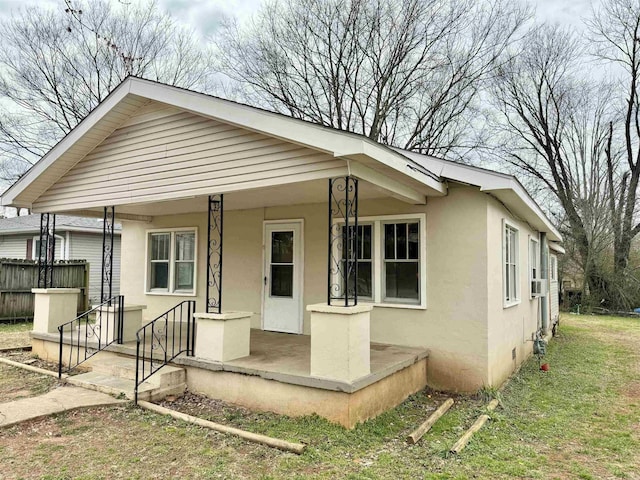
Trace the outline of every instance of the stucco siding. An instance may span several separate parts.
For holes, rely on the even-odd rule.
[[[530,298],[529,262],[529,241],[531,237],[538,238],[538,232],[533,230],[525,223],[514,217],[496,199],[490,199],[487,203],[488,261],[488,299],[489,303],[488,316],[489,340],[488,348],[489,358],[489,376],[491,385],[498,386],[531,354],[533,346],[532,337],[539,328],[540,302],[538,298]],[[503,221],[506,219],[518,229],[519,301],[516,305],[504,307],[504,296]],[[512,357],[515,348],[515,359]]]
[[[334,169],[344,167],[345,161],[331,155],[199,116],[157,103],[152,103],[141,110],[87,155],[34,202],[34,209],[45,211],[91,207],[170,199],[210,193],[212,188],[222,192],[269,185],[275,183],[321,178]]]
[[[89,264],[89,296],[91,304],[99,303],[101,286],[102,248],[103,239],[101,234],[96,234],[77,232],[70,232],[71,241],[69,251],[70,259],[81,260],[86,260]],[[112,294],[115,295],[119,293],[120,287],[120,269],[121,241],[119,235],[114,235],[114,241],[113,264],[113,275]]]
[[[434,387],[473,391],[487,383],[487,343],[486,236],[486,196],[475,189],[454,186],[446,198],[430,199],[427,206],[414,206],[392,199],[361,200],[359,213],[361,217],[417,213],[426,213],[427,289],[427,309],[374,307],[371,318],[371,339],[376,342],[425,347],[430,350],[428,379]],[[226,211],[224,219],[223,310],[253,311],[252,327],[261,328],[263,281],[263,221],[304,219],[304,282],[303,305],[326,302],[327,241],[327,208],[324,203],[295,206]],[[195,298],[191,296],[145,294],[145,247],[147,231],[151,229],[185,227],[198,227],[198,250],[196,292],[197,310],[204,310],[206,293],[207,218],[205,212],[185,215],[157,216],[149,223],[123,221],[122,291],[128,303],[147,305],[145,319],[150,320],[183,300]],[[309,334],[309,312],[304,312],[304,333]]]

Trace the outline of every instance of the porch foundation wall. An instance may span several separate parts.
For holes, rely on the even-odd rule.
[[[302,416],[315,414],[348,428],[353,428],[358,423],[363,422],[397,406],[409,396],[425,388],[427,381],[427,357],[379,381],[353,393],[347,393],[284,383],[249,375],[220,371],[211,371],[187,366],[187,387],[189,391],[255,410],[272,412],[290,416]]]
[[[59,359],[59,343],[31,337],[32,354],[36,355],[41,359],[47,362],[57,364]],[[90,370],[95,363],[104,361],[106,359],[117,358],[118,354],[114,352],[110,352],[103,349],[100,353],[88,359],[76,368],[80,371]],[[67,344],[63,344],[63,352],[62,361],[63,365],[67,366],[71,347]],[[80,358],[84,358],[85,350],[83,347],[73,349],[76,356],[79,351]]]

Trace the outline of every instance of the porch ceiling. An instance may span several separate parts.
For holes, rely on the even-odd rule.
[[[328,183],[326,179],[322,179],[285,185],[232,192],[224,194],[224,204],[225,210],[237,210],[289,205],[298,205],[328,202]],[[137,215],[142,220],[150,216],[182,214],[197,212],[206,212],[208,208],[207,195],[201,195],[169,201],[120,205],[116,207],[116,217],[135,219]],[[359,199],[388,198],[389,194],[380,187],[369,182],[359,180]],[[87,216],[94,214],[101,217],[103,213],[101,208],[77,212],[70,211],[65,213]]]

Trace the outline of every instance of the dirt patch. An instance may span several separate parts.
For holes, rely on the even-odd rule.
[[[640,382],[634,382],[627,386],[625,390],[624,394],[634,400],[640,400]]]

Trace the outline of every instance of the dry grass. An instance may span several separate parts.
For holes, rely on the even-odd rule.
[[[17,323],[13,324],[0,324],[0,349],[5,348],[26,346],[31,344],[30,343],[29,331],[33,328],[33,323]]]
[[[1,477],[56,480],[67,479],[238,478],[440,478],[556,478],[563,479],[640,478],[640,322],[634,319],[569,316],[563,319],[559,337],[551,344],[545,361],[552,365],[548,373],[539,372],[536,361],[527,363],[500,394],[502,406],[460,456],[449,456],[448,449],[481,411],[482,401],[472,398],[458,398],[456,404],[415,447],[406,445],[404,438],[429,413],[435,402],[424,391],[412,397],[397,408],[348,432],[317,417],[294,419],[263,413],[256,413],[195,397],[175,402],[171,405],[234,426],[310,444],[303,456],[284,453],[130,407],[119,407],[71,413],[0,431]]]

